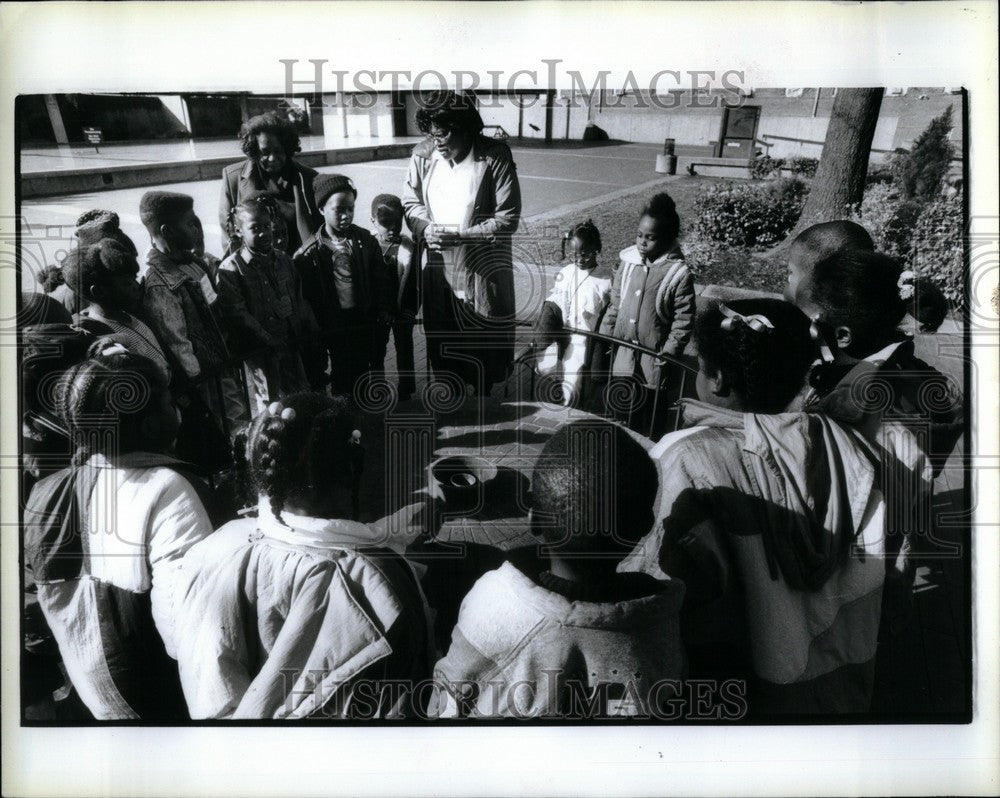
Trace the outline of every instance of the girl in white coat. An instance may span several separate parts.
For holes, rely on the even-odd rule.
[[[569,246],[569,262],[557,274],[551,291],[543,306],[536,329],[536,349],[541,353],[537,365],[538,373],[553,377],[560,389],[559,394],[563,405],[579,405],[590,360],[591,343],[583,333],[597,330],[610,301],[612,278],[610,269],[598,266],[597,257],[602,248],[599,231],[590,219],[570,229],[562,243]]]

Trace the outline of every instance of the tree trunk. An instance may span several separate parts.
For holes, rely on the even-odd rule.
[[[771,253],[788,247],[800,231],[816,223],[846,218],[847,206],[861,201],[864,191],[871,148],[884,92],[884,88],[842,88],[837,91],[823,148],[816,173],[812,181],[803,212],[794,230]]]

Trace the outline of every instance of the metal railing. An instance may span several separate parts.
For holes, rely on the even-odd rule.
[[[623,414],[625,422],[629,428],[653,438],[657,425],[661,396],[664,391],[675,390],[678,399],[684,397],[688,389],[690,375],[697,375],[697,369],[680,359],[638,344],[594,331],[565,327],[561,331],[566,335],[576,335],[586,338],[589,346],[602,345],[611,347],[610,358],[612,363],[618,349],[626,348],[641,356],[648,356],[661,368],[669,365],[674,367],[679,376],[676,386],[667,385],[661,377],[651,388],[653,395],[648,424],[645,429],[636,429],[633,423],[636,407],[632,402]],[[531,392],[535,396],[537,371],[531,364],[538,350],[533,340],[515,360],[514,369],[519,366],[529,368]],[[604,382],[606,395],[611,389],[613,377],[612,370],[606,372],[590,373],[585,376]],[[664,431],[671,432],[677,430],[681,420],[679,408],[675,407],[670,409],[674,415],[672,422]],[[517,322],[517,327],[533,327],[532,323],[523,320]],[[614,412],[608,413],[605,404],[605,415],[616,417]]]
[[[596,332],[566,327],[562,333],[586,337],[589,346],[604,345],[612,348],[611,357],[618,348],[627,348],[641,356],[648,356],[659,366],[673,365],[680,378],[675,386],[667,386],[662,379],[649,388],[653,395],[649,426],[644,430],[636,429],[633,423],[636,408],[631,405],[626,409],[612,407],[609,413],[606,401],[604,415],[624,422],[630,428],[649,437],[653,436],[663,392],[672,388],[679,399],[684,396],[689,384],[690,375],[698,373],[690,364],[641,345]],[[322,346],[329,337],[324,331],[290,339],[285,347],[264,347],[230,357],[217,366],[188,381],[188,393],[205,385],[224,402],[226,394],[222,381],[228,377],[237,379],[249,418],[254,416],[255,397],[246,376],[245,366],[250,362],[290,350],[304,351],[306,347]],[[532,366],[533,356],[538,353],[535,342],[531,341],[514,361],[504,385],[504,397],[508,398],[511,380],[519,380],[518,369],[527,370],[530,376],[529,397],[538,402],[537,370]],[[31,413],[33,419],[51,431],[69,439],[69,432],[60,420],[45,414]],[[218,419],[227,438],[231,439],[236,431],[223,407]],[[609,392],[613,376],[609,373],[587,374],[592,379],[605,379],[605,395]],[[425,379],[429,382],[433,379],[428,346],[424,362]],[[534,329],[534,321],[516,320],[515,327],[522,329]],[[680,412],[676,410],[673,421],[666,431],[676,430],[680,420]],[[416,318],[414,326],[423,326],[423,318]]]

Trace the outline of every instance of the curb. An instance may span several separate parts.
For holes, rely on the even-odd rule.
[[[243,155],[180,161],[162,162],[94,168],[34,172],[20,175],[21,198],[29,198],[112,190],[157,185],[221,179],[223,167],[245,160]],[[298,154],[295,159],[304,166],[317,167],[402,158],[408,157],[413,149],[413,143],[401,143],[336,149],[304,151]]]

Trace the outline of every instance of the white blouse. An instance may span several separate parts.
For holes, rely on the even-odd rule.
[[[476,193],[474,159],[471,151],[460,163],[448,162],[436,149],[431,158],[431,166],[427,177],[426,200],[434,225],[446,225],[453,228],[458,232],[463,232],[471,225]],[[444,262],[445,277],[457,296],[464,299],[465,293],[464,271],[466,250],[465,245],[440,251]]]

